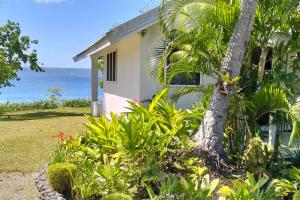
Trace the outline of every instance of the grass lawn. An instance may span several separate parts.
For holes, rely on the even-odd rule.
[[[0,172],[31,172],[38,171],[42,164],[49,158],[55,147],[56,139],[51,139],[51,135],[56,135],[61,131],[65,133],[74,135],[77,133],[85,130],[84,125],[86,120],[83,114],[88,114],[90,109],[88,108],[60,108],[60,109],[41,111],[32,111],[9,113],[1,117],[0,118]]]

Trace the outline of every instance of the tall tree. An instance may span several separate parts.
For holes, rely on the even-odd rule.
[[[19,80],[17,73],[19,70],[23,70],[24,65],[28,64],[31,70],[38,71],[43,71],[38,61],[37,55],[37,51],[33,49],[30,53],[32,43],[33,44],[37,44],[39,42],[35,40],[30,40],[29,36],[22,36],[20,26],[19,24],[14,22],[8,21],[6,25],[0,26],[0,88],[13,86],[11,81],[15,79]]]
[[[273,92],[271,85],[277,88],[284,86],[294,94],[299,81],[298,74],[298,59],[294,59],[289,65],[290,71],[285,70],[287,62],[286,56],[299,50],[299,0],[260,0],[257,8],[255,21],[240,75],[242,79],[238,81],[237,91],[230,99],[227,119],[224,132],[226,139],[224,145],[228,153],[237,155],[243,152],[248,140],[256,133],[257,118],[261,115],[261,111],[275,112],[280,110],[290,115],[293,124],[297,121],[291,108],[284,107],[276,102],[287,102],[291,107],[292,103],[290,96],[269,95]],[[155,78],[168,85],[177,74],[184,73],[199,73],[214,77],[221,76],[224,83],[224,76],[220,71],[234,27],[240,14],[240,1],[230,1],[214,0],[210,1],[200,0],[165,0],[162,5],[161,19],[166,38],[160,47],[155,49],[151,62]],[[267,72],[259,87],[257,87],[258,71],[257,66],[259,57],[265,60],[272,61],[272,70]],[[177,98],[190,93],[199,93],[207,89],[206,85],[200,85],[193,87],[181,87],[175,96]],[[253,100],[257,95],[269,92],[264,99],[260,98],[260,102],[253,107]],[[260,54],[262,48],[273,49],[267,60],[264,53]],[[261,61],[260,65],[264,70],[265,61]],[[293,133],[296,133],[297,126],[293,126]],[[260,89],[271,87],[269,91]],[[263,109],[257,111],[256,105]],[[296,137],[292,134],[291,141]],[[288,9],[289,15],[285,14]]]
[[[224,127],[227,115],[227,111],[229,103],[229,96],[232,91],[230,86],[223,79],[219,79],[217,83],[213,92],[212,100],[205,115],[204,119],[195,137],[198,147],[215,152],[222,156],[224,155],[224,149],[222,144],[224,135]],[[241,13],[239,18],[235,26],[234,31],[229,44],[229,47],[221,68],[221,72],[225,77],[228,73],[232,79],[240,75],[240,71],[246,50],[252,27],[255,19],[258,0],[243,0],[241,6]]]

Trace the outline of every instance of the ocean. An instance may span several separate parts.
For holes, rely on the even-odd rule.
[[[82,98],[89,99],[91,98],[91,69],[65,68],[45,68],[45,72],[35,72],[25,67],[24,70],[19,72],[20,81],[13,80],[15,87],[0,88],[0,103],[13,102],[30,102],[35,101],[44,100],[48,99],[49,95],[48,89],[53,88],[58,88],[62,89],[62,94],[61,99],[66,100]],[[103,94],[102,90],[99,87],[99,99],[101,99]],[[102,77],[99,74],[99,81]]]

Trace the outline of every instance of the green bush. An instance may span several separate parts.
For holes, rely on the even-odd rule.
[[[232,181],[232,185],[231,187],[227,186],[223,186],[218,192],[222,195],[223,199],[230,200],[274,200],[279,199],[276,197],[276,193],[274,190],[274,185],[276,181],[273,181],[269,182],[269,177],[262,177],[257,180],[256,180],[252,174],[248,173],[247,174],[247,178],[244,180],[234,180]]]
[[[300,169],[296,168],[294,168],[288,171],[288,177],[285,179],[281,179],[277,181],[275,185],[276,187],[275,191],[277,192],[280,197],[285,197],[292,198],[293,196],[295,197],[294,199],[299,196],[300,188]]]
[[[63,101],[63,105],[61,106],[66,107],[74,108],[85,107],[90,107],[91,105],[91,101],[88,99],[76,99],[72,100],[67,100]]]
[[[63,101],[62,104],[56,103],[58,102],[48,100],[42,101],[37,101],[25,103],[12,103],[0,104],[0,115],[2,111],[8,112],[28,111],[29,110],[43,110],[56,109],[60,107],[78,108],[81,107],[90,107],[90,100],[81,99],[77,99],[75,100],[71,100]]]
[[[272,157],[272,152],[266,144],[258,137],[251,139],[247,148],[244,153],[243,160],[245,166],[248,171],[256,175],[262,175],[267,169],[271,161]]]
[[[57,164],[53,164],[48,167],[47,175],[49,182],[49,183],[54,190],[61,193],[70,193],[72,184],[72,176],[75,174],[76,166],[72,164],[66,163],[55,163]]]
[[[101,200],[132,200],[131,196],[120,193],[114,193],[110,194],[105,196],[106,197],[101,198]]]
[[[147,189],[151,200],[155,200],[178,199],[178,200],[183,199],[206,199],[204,200],[214,199],[213,195],[219,183],[219,179],[215,179],[211,181],[209,174],[205,174],[206,168],[191,166],[192,173],[189,173],[187,178],[182,177],[184,176],[174,175],[170,176],[167,180],[162,182],[159,189],[159,195],[157,195],[153,192],[152,188],[148,187]]]
[[[73,140],[68,141],[58,148],[53,157],[53,163],[66,159],[77,166],[77,172],[74,176],[72,187],[77,199],[87,200],[95,198],[115,198],[116,193],[129,195],[134,199],[171,200],[191,199],[200,200],[204,199],[210,200],[219,198],[229,200],[242,200],[255,199],[268,200],[276,199],[278,195],[274,187],[275,180],[263,175],[270,160],[272,154],[260,138],[253,138],[250,142],[243,157],[243,163],[253,174],[247,173],[247,178],[227,182],[220,191],[218,188],[222,179],[212,178],[200,159],[193,156],[194,143],[191,139],[197,130],[205,109],[204,102],[191,110],[178,110],[175,105],[170,105],[167,101],[167,89],[157,94],[150,104],[146,107],[140,103],[130,102],[130,112],[119,115],[111,114],[110,120],[103,116],[99,118],[89,117],[86,133],[81,133]],[[278,191],[282,191],[292,196],[293,192],[283,188],[283,185],[276,185]],[[289,180],[290,185],[296,185],[297,181]]]
[[[163,90],[154,98],[148,107],[130,102],[131,112],[124,113],[119,116],[112,114],[110,120],[104,117],[96,118],[90,117],[87,125],[87,132],[80,135],[66,147],[72,154],[71,162],[77,165],[78,172],[74,178],[74,191],[79,199],[89,199],[93,196],[100,197],[104,195],[118,192],[131,195],[135,197],[147,198],[148,196],[145,184],[153,186],[153,190],[157,191],[161,184],[175,171],[187,171],[191,169],[183,162],[189,159],[188,153],[192,150],[195,144],[190,138],[198,129],[199,117],[198,112],[196,113],[186,110],[177,110],[175,105],[168,104],[167,100],[167,90]]]
[[[34,101],[36,102],[24,103],[12,103],[0,104],[0,108],[1,110],[5,110],[7,112],[16,112],[20,111],[35,110],[39,110],[54,109],[58,108],[58,105],[54,104],[49,101]]]

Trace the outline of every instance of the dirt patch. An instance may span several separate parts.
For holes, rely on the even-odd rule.
[[[35,178],[36,178],[38,174],[36,173],[26,173],[28,174],[20,173],[0,173],[0,199],[3,200],[37,200],[39,199],[39,195],[37,190],[35,186]]]

